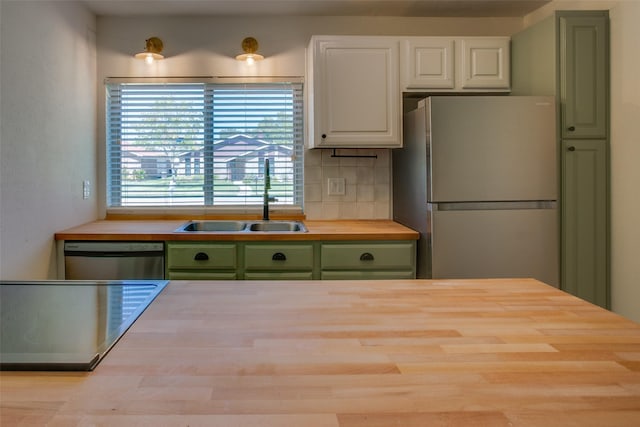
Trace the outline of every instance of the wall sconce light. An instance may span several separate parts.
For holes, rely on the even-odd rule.
[[[245,53],[236,56],[236,60],[242,61],[246,61],[250,65],[254,64],[256,61],[263,60],[265,57],[257,53],[258,47],[259,47],[258,42],[254,37],[248,37],[242,40],[242,48]]]
[[[160,60],[165,58],[161,53],[163,49],[163,44],[162,40],[157,37],[151,37],[145,41],[145,51],[135,54],[135,58],[139,59],[143,59],[148,64],[152,64],[156,60]]]

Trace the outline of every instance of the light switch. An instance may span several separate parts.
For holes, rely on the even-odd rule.
[[[345,195],[345,178],[328,178],[328,195]]]

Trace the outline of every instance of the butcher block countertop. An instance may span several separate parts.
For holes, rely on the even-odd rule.
[[[200,282],[172,281],[92,373],[0,372],[1,426],[264,426],[290,427],[415,426],[640,426],[640,325],[532,279],[432,281],[421,280],[272,282]]]
[[[391,220],[303,220],[308,232],[303,233],[281,232],[176,232],[174,231],[188,220],[100,220],[55,233],[55,240],[158,240],[169,241],[188,240],[192,241],[203,240],[247,241],[278,240],[310,241],[315,240],[416,240],[420,237],[417,232]]]

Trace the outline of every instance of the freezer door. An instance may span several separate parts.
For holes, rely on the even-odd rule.
[[[511,209],[499,210],[431,210],[432,229],[429,238],[433,278],[440,279],[471,278],[534,278],[557,287],[559,282],[558,263],[558,248],[557,209]]]
[[[553,97],[485,96],[445,96],[427,98],[426,107],[431,176],[428,182],[431,202],[535,200],[557,200],[556,132],[555,127],[555,102]]]

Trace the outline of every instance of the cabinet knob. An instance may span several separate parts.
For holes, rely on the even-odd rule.
[[[372,261],[374,260],[374,256],[370,253],[366,252],[360,256],[360,260],[363,261]]]
[[[569,126],[567,129],[572,132],[575,131],[575,126]]]
[[[199,252],[194,256],[194,260],[199,261],[204,261],[209,260],[209,255],[203,252]]]
[[[326,139],[327,135],[326,134],[322,134],[321,137],[322,139]]]
[[[278,252],[273,254],[272,259],[274,261],[286,261],[286,255],[282,253]]]
[[[568,149],[568,151],[572,151],[571,152],[575,151],[575,147],[573,146],[569,146]]]

